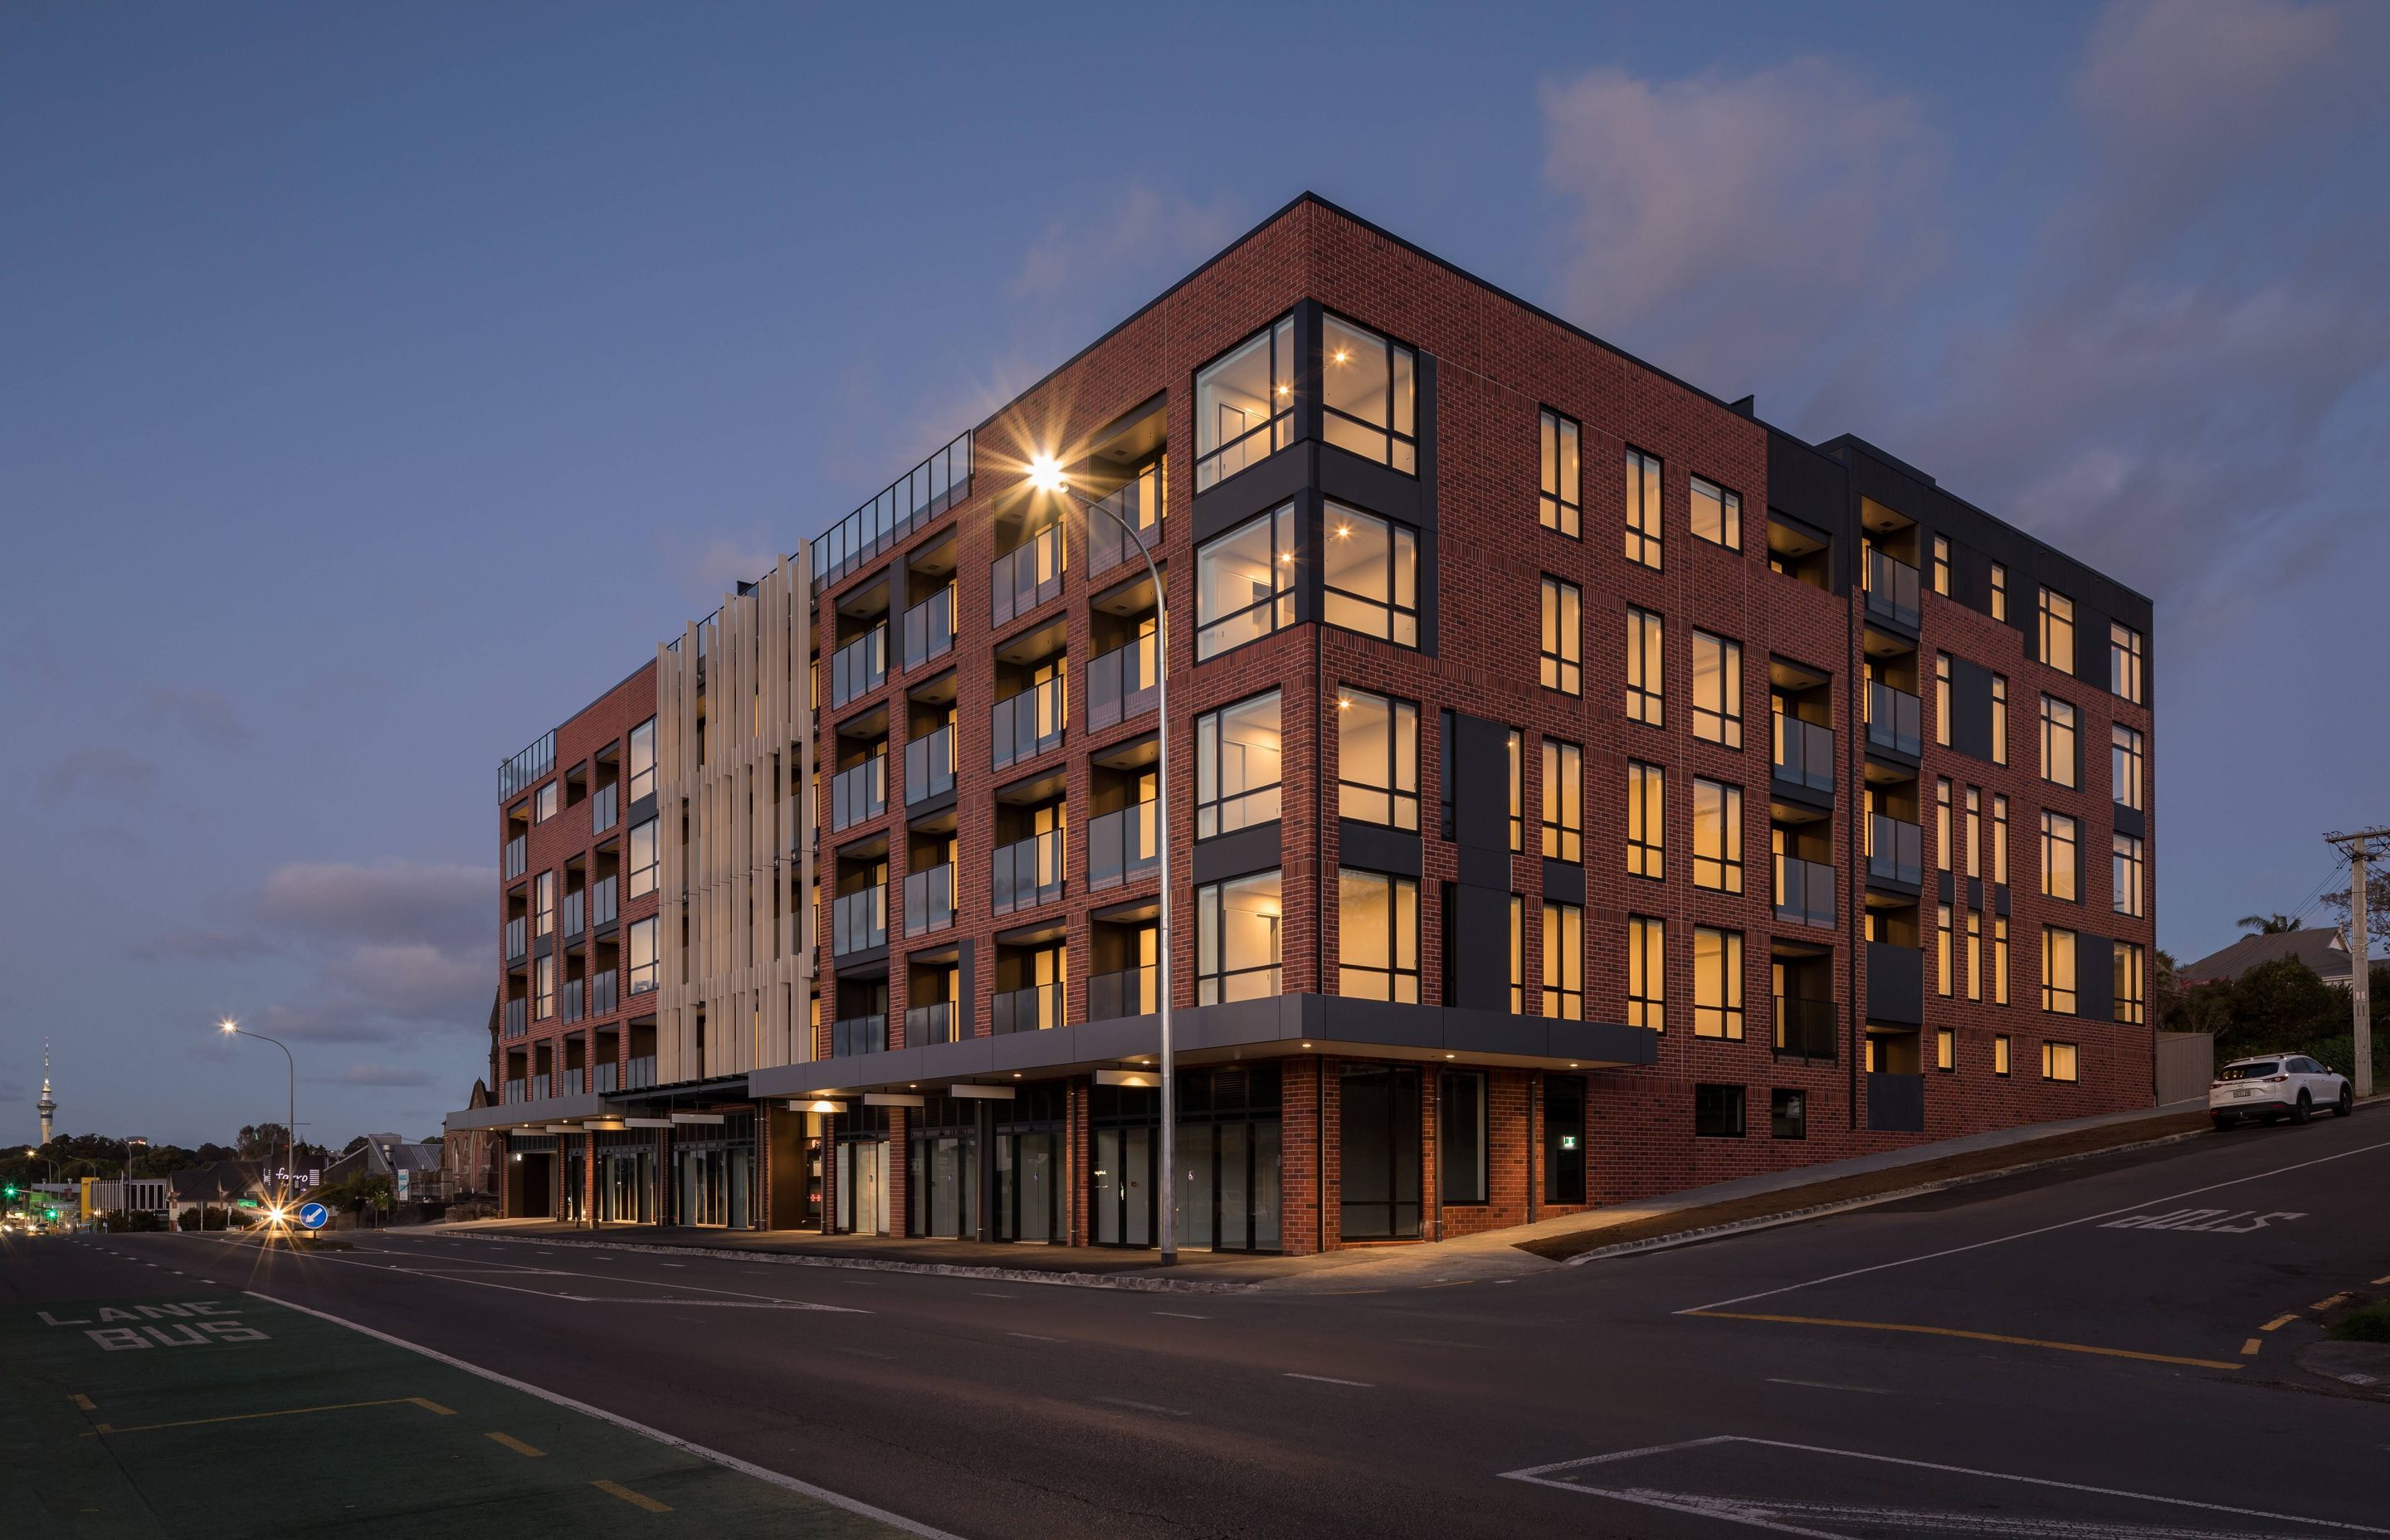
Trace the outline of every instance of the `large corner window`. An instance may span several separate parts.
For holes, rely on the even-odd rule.
[[[1196,379],[1196,490],[1200,493],[1291,443],[1295,369],[1294,330],[1291,316],[1278,322],[1197,373]]]
[[[631,730],[628,744],[628,798],[634,802],[654,792],[656,781],[656,718],[650,717]]]
[[[1282,912],[1280,872],[1274,870],[1223,882],[1203,885],[1197,890],[1198,927],[1198,1004],[1207,1005],[1274,996],[1280,993]]]
[[[1575,420],[1545,408],[1541,413],[1539,524],[1572,538],[1581,538],[1581,486],[1580,426]]]
[[[1201,661],[1294,623],[1294,507],[1291,502],[1250,520],[1202,546],[1197,556],[1198,596],[1197,660]]]
[[[1207,838],[1278,819],[1280,810],[1281,751],[1280,691],[1274,691],[1203,714],[1197,719],[1197,838]]]
[[[1327,443],[1408,474],[1417,475],[1417,367],[1413,352],[1330,314],[1323,317],[1321,365],[1322,433]]]
[[[2144,638],[2138,630],[2112,621],[2110,627],[2110,689],[2115,696],[2136,704],[2144,702]]]
[[[1347,997],[1417,1003],[1420,998],[1418,887],[1409,879],[1345,868],[1339,877],[1339,994]]]
[[[1339,809],[1341,817],[1416,831],[1420,825],[1418,705],[1347,687],[1338,697],[1339,762]]]
[[[1331,501],[1325,505],[1323,545],[1323,618],[1328,623],[1416,648],[1419,644],[1417,534],[1411,530]]]

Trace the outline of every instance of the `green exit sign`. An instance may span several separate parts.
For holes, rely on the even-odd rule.
[[[244,1197],[235,1200],[237,1206],[251,1209],[256,1209],[262,1207],[261,1200],[255,1198]]]
[[[1562,1135],[1560,1140],[1560,1147],[1562,1151],[1575,1151],[1579,1146],[1579,1137],[1574,1135]]]

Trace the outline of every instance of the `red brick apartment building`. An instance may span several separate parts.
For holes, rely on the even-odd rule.
[[[1151,1245],[1165,1184],[1184,1247],[1290,1251],[1454,1236],[1725,1178],[2015,1123],[2149,1104],[2154,1062],[2144,976],[2153,941],[2150,601],[1968,504],[1862,440],[1802,443],[1309,195],[1290,205],[698,624],[501,774],[507,927],[495,1104],[451,1122],[507,1130],[510,1213],[1096,1245]],[[1158,839],[1171,839],[1178,1170],[1158,1172]],[[1157,636],[1171,682],[1169,808],[1160,810]],[[1045,456],[1099,510],[1028,484]],[[1122,522],[1152,545],[1162,596]],[[619,824],[580,810],[614,796]]]

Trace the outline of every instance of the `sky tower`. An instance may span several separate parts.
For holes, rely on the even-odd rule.
[[[45,1038],[44,1051],[44,1076],[41,1097],[36,1105],[40,1119],[42,1143],[46,1146],[52,1138],[53,1119],[57,1107],[51,1089],[49,1072],[49,1043]]]

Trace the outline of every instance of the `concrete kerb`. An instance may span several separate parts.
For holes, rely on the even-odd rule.
[[[1950,1189],[1995,1178],[2010,1176],[2101,1156],[2157,1148],[2208,1136],[2211,1130],[2195,1129],[2160,1137],[1949,1177],[1867,1197],[1806,1206],[1802,1208],[1596,1248],[1562,1260],[1561,1265],[1573,1266],[1593,1261],[1655,1251],[1791,1224]]]
[[[634,1242],[590,1240],[555,1237],[520,1237],[466,1232],[472,1239],[492,1243],[573,1247],[675,1257],[693,1256],[749,1263],[910,1274],[999,1281],[1160,1293],[1224,1294],[1250,1291],[1263,1281],[1240,1282],[1058,1272],[957,1264],[915,1263],[872,1258],[855,1258],[782,1253],[736,1249],[645,1245]]]

